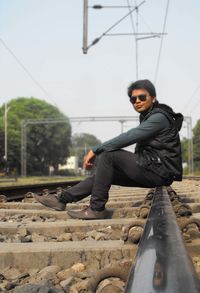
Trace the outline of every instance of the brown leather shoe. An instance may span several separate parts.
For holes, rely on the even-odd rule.
[[[89,206],[84,209],[80,211],[67,211],[68,214],[73,218],[83,219],[85,220],[102,219],[106,218],[107,215],[106,210],[100,211],[96,211],[92,210],[90,206]]]
[[[64,211],[67,205],[59,200],[59,196],[58,194],[42,195],[40,196],[36,194],[34,194],[34,197],[36,200],[37,201],[45,206],[58,211]]]

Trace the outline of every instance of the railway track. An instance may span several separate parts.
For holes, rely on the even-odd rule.
[[[112,186],[107,206],[109,210],[109,219],[88,221],[70,219],[66,212],[57,212],[49,209],[35,202],[33,198],[25,198],[20,202],[0,202],[0,292],[12,292],[16,293],[35,292],[39,288],[43,288],[43,292],[68,292],[72,293],[89,292],[85,289],[88,281],[92,279],[95,274],[101,280],[102,275],[112,275],[116,268],[121,268],[121,271],[129,269],[138,248],[138,241],[146,221],[145,215],[148,208],[147,201],[141,210],[141,204],[149,190],[140,188],[132,188]],[[186,202],[195,219],[200,220],[200,181],[185,178],[183,182],[176,182],[172,186],[184,202],[183,209]],[[200,277],[200,232],[193,222],[190,227],[193,232],[191,234],[183,229],[187,250],[192,258],[196,270]],[[122,280],[113,278],[102,281],[95,292],[101,293],[124,292],[124,280],[121,276]],[[67,209],[78,209],[89,203],[87,198],[78,203],[68,204]],[[129,236],[124,233],[133,222],[135,224]]]
[[[47,189],[52,192],[55,192],[57,188],[66,188],[70,186],[72,186],[80,182],[80,180],[75,180],[71,181],[66,181],[54,182],[42,183],[30,185],[20,185],[16,186],[0,187],[0,195],[6,196],[8,202],[9,201],[18,200],[22,200],[26,195],[26,194],[30,192],[37,193],[39,194],[43,192],[43,190]]]

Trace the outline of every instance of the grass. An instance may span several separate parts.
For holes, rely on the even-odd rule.
[[[14,178],[0,178],[0,187],[13,186],[23,185],[27,185],[51,182],[71,181],[76,180],[81,180],[85,177],[81,176],[73,176],[75,177],[68,176],[70,177],[64,176],[51,176],[53,177],[47,176],[43,176],[39,177],[39,176],[37,177],[20,177],[15,180]]]

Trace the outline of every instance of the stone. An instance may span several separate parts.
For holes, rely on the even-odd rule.
[[[64,291],[51,286],[47,281],[46,283],[42,284],[30,284],[19,286],[14,289],[13,293],[64,293]]]
[[[18,281],[26,278],[30,276],[28,272],[24,272],[20,274],[17,278]]]
[[[12,243],[12,239],[8,238],[5,242],[8,243]]]
[[[10,290],[16,287],[17,285],[17,283],[13,282],[8,282],[5,287],[5,289],[9,291]]]
[[[86,237],[85,233],[79,232],[74,232],[72,235],[72,240],[75,241],[80,241],[86,238]]]
[[[88,290],[88,281],[86,280],[79,282],[75,284],[70,287],[70,293],[78,293],[83,292],[92,293],[92,292]]]
[[[28,270],[28,274],[31,276],[33,276],[37,274],[39,270],[34,268],[35,269],[32,269]]]
[[[72,284],[74,280],[74,278],[72,277],[71,277],[67,278],[67,279],[60,282],[60,286],[66,291],[69,291],[70,287]]]
[[[103,289],[107,286],[111,284],[111,281],[107,279],[105,279],[101,282],[100,283],[98,286],[96,291],[97,293],[102,292]]]
[[[71,241],[72,239],[72,233],[64,233],[62,234],[57,237],[57,241],[61,242],[64,241]]]
[[[195,263],[199,262],[200,258],[197,256],[193,256],[192,258],[194,262],[197,262]]]
[[[7,202],[7,197],[6,196],[1,194],[0,197],[0,203],[4,203]]]
[[[32,232],[31,240],[32,238],[32,242],[44,242],[45,241],[45,237],[42,235],[40,235],[34,232],[33,234]]]
[[[0,235],[0,242],[5,242],[7,240],[7,236],[5,235]]]
[[[26,228],[24,227],[19,227],[17,233],[18,235],[24,237],[29,234]]]
[[[109,234],[109,239],[112,240],[119,240],[121,237],[121,230],[113,230],[111,234]]]
[[[17,243],[21,243],[21,237],[17,234],[16,234],[12,237],[11,238],[12,242]]]
[[[120,288],[114,285],[110,284],[106,286],[100,291],[96,291],[96,292],[101,293],[122,293],[125,291]]]
[[[45,220],[40,218],[42,217],[38,216],[33,216],[29,219],[31,220],[29,221],[38,222],[44,221]]]
[[[86,270],[85,271],[77,273],[76,272],[76,277],[77,277],[84,280],[90,278],[94,276],[94,271]]]
[[[22,237],[20,238],[22,243],[32,242],[32,236],[30,235],[26,235],[28,236]]]
[[[70,269],[67,269],[63,270],[57,273],[57,276],[61,281],[69,278],[72,277],[73,273],[74,272]]]
[[[88,231],[86,234],[87,237],[92,237],[94,240],[98,232],[95,230],[91,230],[93,231]]]
[[[0,292],[3,291],[1,292],[6,292],[7,291],[6,287],[8,283],[8,281],[6,280],[4,280],[0,282]]]
[[[96,237],[95,235],[95,239],[96,241],[101,240],[107,240],[105,239],[109,236],[104,234],[105,233],[97,232]]]
[[[37,275],[36,280],[51,280],[55,278],[56,278],[56,274],[60,271],[60,267],[56,265],[51,265],[53,266],[48,266],[44,268],[40,271],[39,271]]]
[[[85,266],[85,265],[81,263],[78,263],[74,264],[71,268],[71,269],[74,273],[78,273],[84,271],[86,267]]]
[[[113,230],[111,226],[107,226],[107,227],[99,229],[98,228],[98,232],[107,233],[108,233],[108,234],[112,232]]]
[[[21,274],[21,273],[18,269],[14,268],[6,268],[8,269],[3,272],[4,277],[8,280],[14,280],[18,279],[18,278]]]
[[[57,219],[53,217],[49,218],[48,219],[47,217],[46,222],[55,222]]]

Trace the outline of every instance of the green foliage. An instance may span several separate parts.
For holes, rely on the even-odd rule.
[[[199,170],[200,168],[200,120],[198,120],[196,125],[193,129],[193,144],[194,160],[194,166],[195,170]]]
[[[34,119],[45,119],[50,118],[56,119],[65,118],[66,122],[55,124],[47,124],[29,125],[26,127],[27,131],[27,174],[44,174],[48,172],[48,166],[52,165],[56,168],[59,163],[64,163],[69,154],[69,150],[71,143],[70,139],[71,135],[71,127],[68,118],[55,107],[44,101],[32,97],[30,98],[21,97],[11,100],[8,104],[7,120],[8,126],[8,159],[7,163],[10,169],[15,169],[20,173],[21,153],[21,124],[23,120]],[[0,109],[0,143],[1,145],[0,154],[1,159],[5,154],[4,146],[4,118],[5,104]]]
[[[200,171],[200,120],[198,120],[197,123],[193,129],[193,151],[194,169],[195,173]],[[182,142],[181,140],[182,150],[182,154],[183,162],[188,162],[189,159],[191,159],[187,157],[192,155],[188,153],[189,140],[185,138],[183,138]],[[187,167],[185,170],[186,174],[187,172]]]
[[[71,155],[75,155],[78,156],[78,163],[79,167],[82,167],[83,159],[84,155],[93,147],[101,143],[102,142],[93,135],[85,133],[81,133],[83,134],[75,134],[72,138],[72,144]]]
[[[183,138],[182,142],[181,140],[182,155],[182,161],[188,163],[188,140],[187,138]]]

